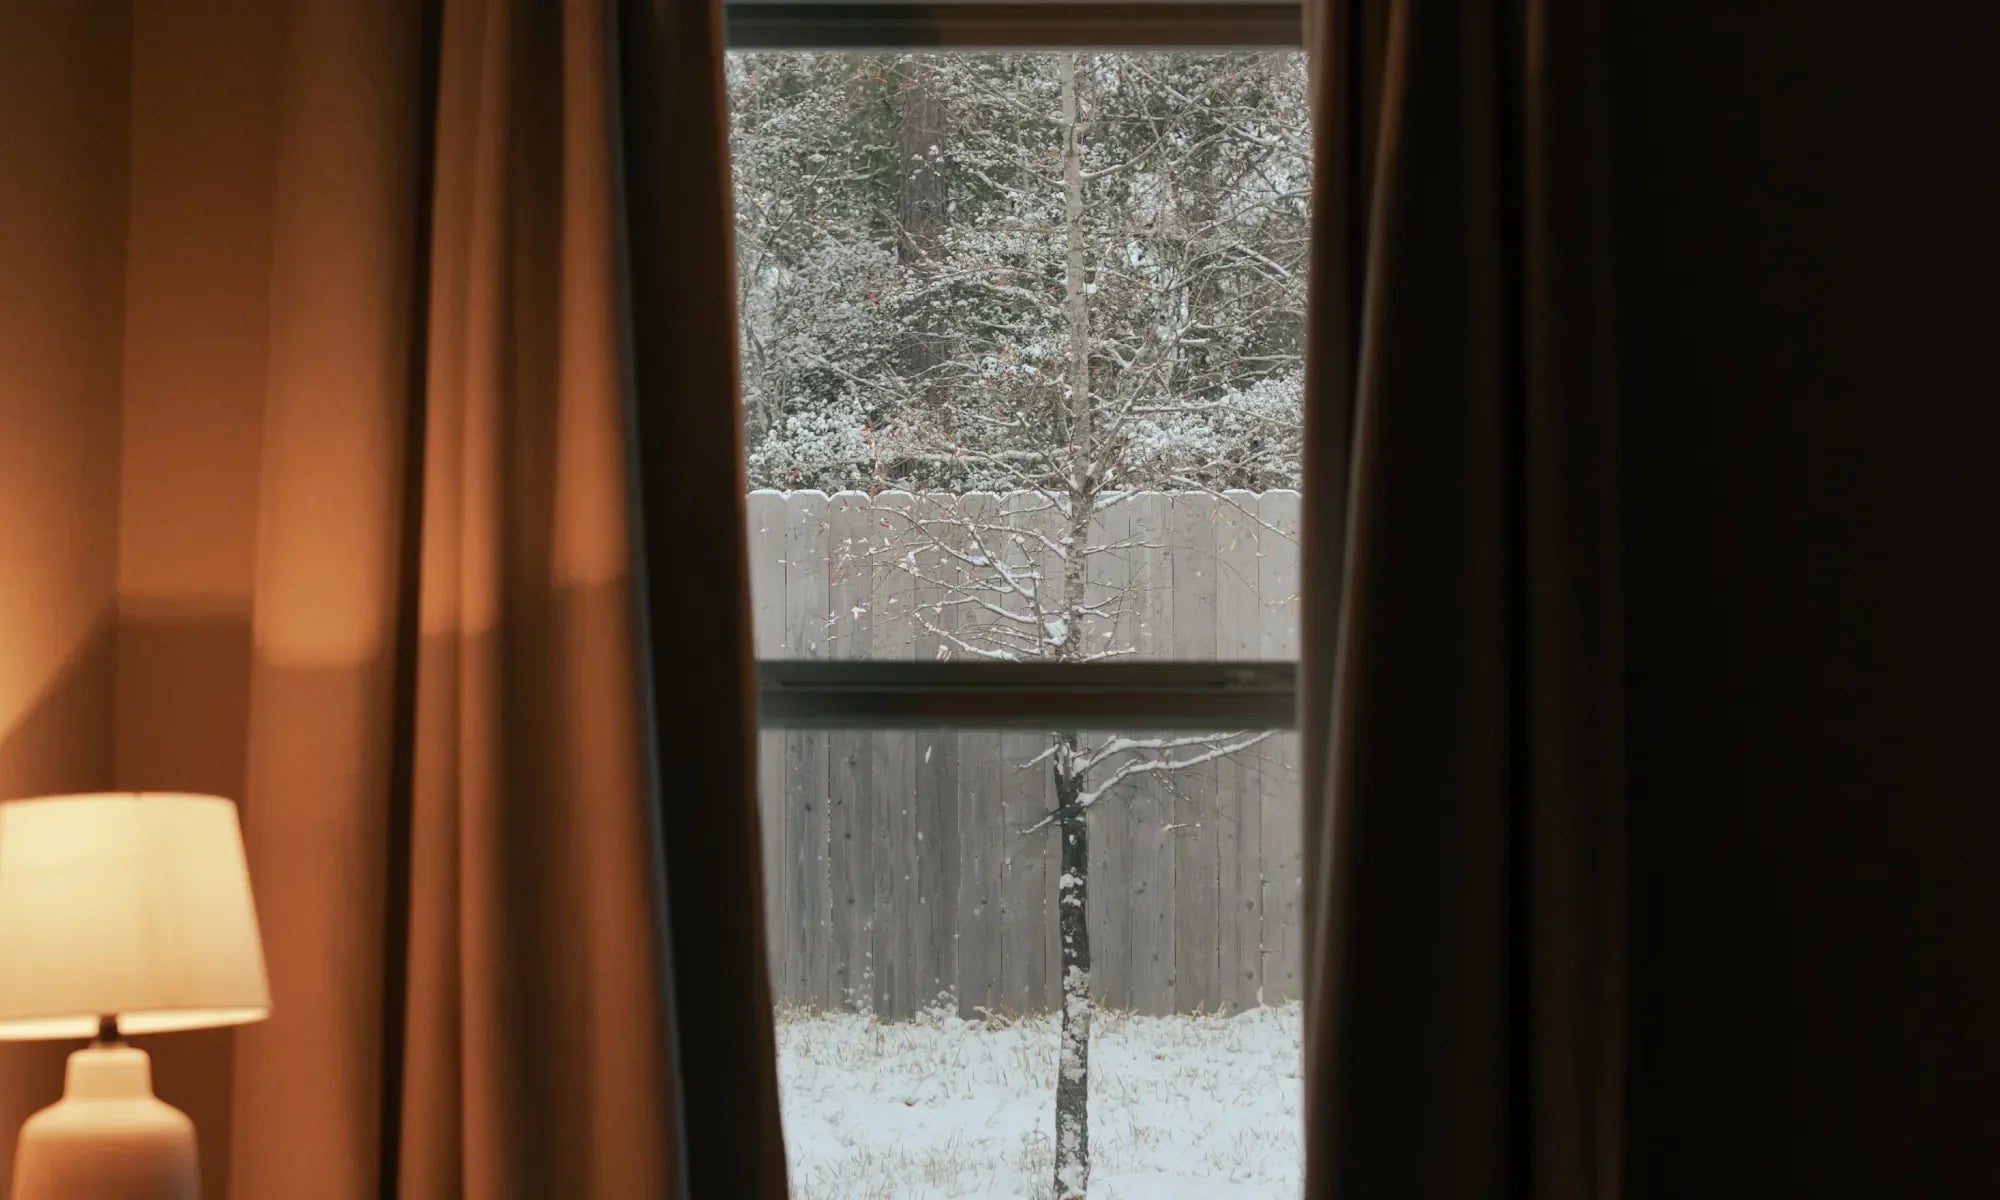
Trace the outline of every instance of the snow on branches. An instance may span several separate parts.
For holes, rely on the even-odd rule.
[[[1076,120],[1064,117],[1064,54],[765,54],[735,55],[729,64],[749,472],[753,486],[967,491],[1055,485],[1077,469],[1106,488],[1268,488],[1296,486],[1309,170],[1304,67],[1298,55],[1105,53],[1079,57],[1073,81]],[[1088,440],[1072,428],[1080,379],[1095,415]]]

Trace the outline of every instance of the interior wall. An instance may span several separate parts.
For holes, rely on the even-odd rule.
[[[178,0],[135,6],[132,25],[129,218],[126,262],[116,696],[115,779],[119,787],[202,791],[243,798],[248,714],[251,611],[271,273],[271,227],[280,6],[257,0]],[[206,1196],[226,1197],[231,1127],[232,1031],[181,1033],[147,1040],[160,1096],[192,1115],[199,1129]]]
[[[115,759],[115,586],[117,577],[124,240],[126,207],[129,26],[125,4],[44,2],[12,6],[0,47],[0,799],[111,786]],[[65,1045],[29,1043],[0,1046],[0,1182],[10,1177],[13,1132],[29,1113],[53,1100],[60,1090]]]
[[[113,787],[242,793],[261,405],[263,401],[278,7],[249,0],[188,0],[165,6],[32,0],[9,8],[8,33],[0,42],[0,365],[0,798]],[[201,1135],[205,1195],[227,1195],[231,1033],[205,1032],[149,1039],[159,1094],[193,1115]],[[0,1181],[11,1175],[12,1129],[59,1093],[64,1044],[0,1048]]]

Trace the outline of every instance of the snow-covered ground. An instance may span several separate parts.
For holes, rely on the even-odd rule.
[[[795,1200],[1041,1200],[1048,1195],[1057,1035],[1054,1016],[1009,1023],[966,1022],[940,1012],[889,1025],[858,1015],[781,1012],[777,1018],[782,1106]],[[1099,1014],[1091,1051],[1091,1200],[1296,1200],[1300,1186],[1300,1008],[1295,1004],[1226,1017]]]

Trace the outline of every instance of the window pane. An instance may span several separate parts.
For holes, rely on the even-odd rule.
[[[1295,657],[1300,379],[1308,167],[1303,58],[1295,54],[734,54],[730,58],[757,653],[764,657],[1049,662]],[[778,1005],[782,1095],[796,1196],[1039,1197],[1088,1187],[1091,1197],[1296,1197],[1299,1184],[1299,824],[1295,742],[1291,734],[772,729],[762,734],[760,772],[770,964]]]
[[[1296,53],[876,54],[742,53],[729,58],[748,476],[752,485],[750,537],[760,656],[1086,662],[1120,658],[1288,658],[1294,656],[1302,346],[1309,166],[1304,57]]]
[[[1063,1017],[1087,1056],[1083,1070],[1092,1199],[1178,1197],[1292,1200],[1299,1190],[1299,798],[1292,733],[1143,734],[996,732],[769,730],[762,735],[760,772],[770,964],[776,994],[782,1105],[796,1197],[1041,1197],[1052,1194],[1058,1079],[1065,1071]]]

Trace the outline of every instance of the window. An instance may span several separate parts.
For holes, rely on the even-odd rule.
[[[1299,416],[1310,147],[1296,9],[1278,5],[882,6],[741,4],[732,8],[730,62],[753,608],[763,690],[760,776],[772,973],[779,1004],[781,1091],[798,1196],[1290,1196],[1298,1190],[1298,782],[1290,719],[1296,617]]]

